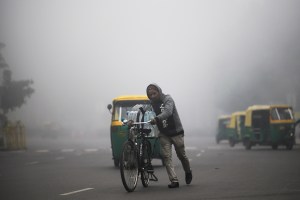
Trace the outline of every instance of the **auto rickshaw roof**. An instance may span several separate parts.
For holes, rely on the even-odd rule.
[[[116,101],[121,101],[136,100],[149,100],[149,98],[145,95],[123,95],[119,96],[113,99],[114,103]]]
[[[274,104],[270,105],[253,105],[248,107],[247,111],[260,110],[270,110],[272,108],[291,108],[291,106],[283,104]]]
[[[219,119],[227,119],[231,117],[231,115],[222,115],[217,118]]]
[[[237,112],[233,112],[232,115],[232,116],[236,116],[245,115],[246,113],[246,111],[235,111]]]

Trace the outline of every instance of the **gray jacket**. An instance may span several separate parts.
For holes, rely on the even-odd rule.
[[[150,100],[151,104],[156,115],[155,120],[156,118],[158,128],[161,133],[168,136],[174,136],[182,134],[184,134],[184,130],[180,119],[176,108],[175,103],[172,97],[163,93],[162,90],[157,84],[153,83],[154,84],[150,84],[147,88],[151,85],[157,88],[159,92],[160,96],[160,100],[159,102],[155,102]],[[147,92],[147,96],[149,97],[148,94]],[[146,92],[148,91],[147,89]]]

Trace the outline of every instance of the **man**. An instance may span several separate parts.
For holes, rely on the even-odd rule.
[[[151,84],[146,88],[147,95],[156,114],[155,118],[151,120],[151,124],[156,124],[160,132],[158,137],[161,145],[162,154],[166,167],[169,178],[171,182],[168,186],[170,188],[179,188],[179,183],[177,175],[176,175],[172,161],[172,145],[174,145],[177,156],[181,162],[185,173],[185,178],[186,184],[190,184],[192,180],[192,172],[190,166],[189,160],[186,155],[184,141],[184,130],[181,123],[173,98],[169,95],[165,95],[157,84]]]

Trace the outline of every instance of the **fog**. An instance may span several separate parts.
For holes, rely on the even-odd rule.
[[[297,85],[299,85],[300,33],[300,1],[280,0],[207,0],[195,1],[161,0],[148,1],[94,0],[0,0],[0,42],[7,44],[1,51],[13,73],[11,77],[15,80],[24,79],[33,79],[35,92],[24,106],[8,115],[11,120],[22,120],[27,127],[39,127],[46,123],[51,122],[59,124],[67,130],[90,133],[99,131],[105,134],[109,132],[110,114],[106,107],[116,96],[127,94],[144,94],[148,84],[154,82],[161,86],[164,93],[172,95],[178,108],[184,127],[187,131],[195,131],[199,134],[212,133],[218,115],[244,109],[251,103],[288,103],[297,107]]]

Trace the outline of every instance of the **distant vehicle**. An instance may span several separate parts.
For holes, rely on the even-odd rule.
[[[245,148],[249,150],[252,146],[257,145],[270,145],[273,149],[277,149],[279,145],[285,145],[288,150],[292,149],[295,142],[295,121],[292,107],[287,105],[254,105],[249,107],[246,111],[245,124],[245,134],[243,137],[243,141]]]
[[[230,122],[230,120],[231,116],[229,115],[223,115],[218,118],[217,131],[216,138],[216,142],[218,145],[220,141],[224,140],[228,140],[227,127]]]
[[[112,104],[108,104],[107,108],[111,111],[112,115],[110,132],[111,142],[112,154],[112,158],[114,162],[114,166],[119,167],[120,158],[123,144],[128,138],[128,125],[124,126],[122,122],[128,118],[128,113],[132,110],[134,106],[138,104],[145,105],[150,105],[150,101],[146,95],[128,95],[124,96],[118,96],[112,100]],[[157,158],[163,160],[160,151],[160,144],[157,136],[159,131],[155,125],[156,128],[152,128],[152,130],[148,139],[150,141],[153,152],[152,158]]]
[[[295,117],[295,122],[296,120],[295,125],[295,137],[299,136],[297,137],[300,138],[300,112],[296,112],[294,113]]]
[[[231,147],[234,147],[236,143],[240,142],[244,136],[245,130],[245,118],[246,112],[244,111],[238,111],[231,114],[230,121],[227,127],[227,136],[229,143]]]

